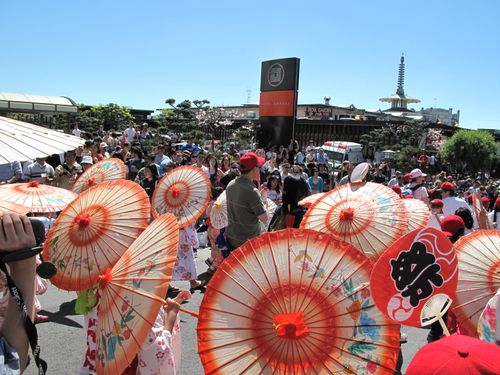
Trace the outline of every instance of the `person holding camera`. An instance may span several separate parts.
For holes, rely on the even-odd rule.
[[[15,299],[11,294],[3,323],[0,329],[0,373],[23,373],[28,363],[28,354],[29,340],[25,330],[24,318],[33,320],[34,311],[35,279],[36,266],[34,257],[8,263],[10,277],[17,288],[16,289],[22,297],[25,303],[25,308],[22,312]],[[27,217],[7,213],[0,217],[0,254],[6,252],[14,252],[31,248],[35,246],[36,242],[31,223]]]

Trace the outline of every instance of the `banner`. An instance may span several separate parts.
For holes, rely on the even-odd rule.
[[[437,302],[439,313],[442,317],[450,306],[451,298],[455,294],[458,280],[458,261],[453,246],[444,233],[433,228],[426,228],[421,230],[415,230],[402,237],[382,254],[374,266],[371,276],[370,284],[374,301],[378,308],[388,317],[394,321],[401,324],[418,327],[430,324],[437,320],[437,316],[431,308],[432,299]]]
[[[261,147],[269,147],[273,145],[288,145],[294,136],[294,131],[297,107],[297,95],[299,76],[299,70],[300,60],[297,58],[287,58],[267,61],[262,62],[261,75],[261,88],[259,113],[260,117],[260,124],[257,129],[257,141]]]

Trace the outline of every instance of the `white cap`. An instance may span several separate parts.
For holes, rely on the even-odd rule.
[[[410,178],[412,179],[420,177],[426,177],[427,175],[423,173],[422,172],[420,169],[416,168],[417,169],[413,169],[410,173]]]
[[[92,166],[93,162],[92,157],[90,156],[83,156],[82,159],[81,164],[91,164]]]

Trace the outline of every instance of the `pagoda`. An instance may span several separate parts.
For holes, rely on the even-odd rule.
[[[407,107],[408,103],[419,103],[420,99],[416,99],[406,96],[404,90],[404,77],[405,73],[404,54],[402,54],[399,65],[398,80],[397,90],[395,94],[391,96],[378,99],[381,101],[391,103],[391,108],[383,112],[404,112],[409,111]]]

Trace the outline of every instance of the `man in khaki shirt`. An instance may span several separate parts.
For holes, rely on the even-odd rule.
[[[82,168],[76,161],[76,155],[74,151],[67,151],[65,157],[65,162],[58,166],[55,170],[55,175],[54,182],[56,186],[69,190],[71,189],[76,179],[82,172]]]
[[[259,235],[260,233],[260,222],[267,224],[268,217],[258,189],[253,182],[259,179],[260,168],[265,161],[252,152],[248,152],[240,158],[239,164],[240,168],[241,176],[237,178],[229,183],[226,190],[228,218],[228,226],[225,232],[226,241],[228,245],[228,250],[231,251],[245,243],[246,241]]]

